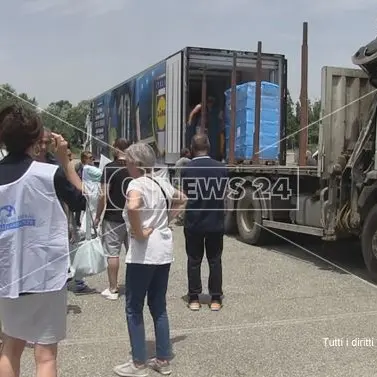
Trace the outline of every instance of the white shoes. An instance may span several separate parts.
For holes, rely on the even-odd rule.
[[[109,300],[114,300],[112,301],[118,300],[119,296],[119,292],[113,292],[108,288],[107,287],[101,294],[103,297]]]

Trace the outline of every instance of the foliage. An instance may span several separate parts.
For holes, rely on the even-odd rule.
[[[61,100],[57,102],[52,102],[43,110],[38,108],[38,104],[35,97],[30,97],[25,93],[19,93],[9,84],[0,85],[0,109],[11,104],[18,104],[28,109],[40,112],[44,126],[52,131],[62,134],[70,142],[73,147],[80,147],[85,139],[85,121],[90,108],[90,101],[82,101],[75,106],[73,106],[68,100]]]
[[[27,93],[22,93],[18,94],[14,88],[9,84],[0,85],[0,110],[9,105],[16,104],[25,108],[29,110],[35,110],[38,105],[37,101],[36,101],[35,97],[28,97]]]
[[[84,136],[85,128],[85,120],[90,108],[90,104],[89,101],[81,101],[77,106],[73,106],[68,100],[62,100],[61,101],[50,103],[46,109],[42,116],[43,122],[46,128],[61,134],[75,146],[80,146],[85,138]]]
[[[288,92],[287,109],[287,145],[289,149],[293,149],[298,147],[299,139],[300,120],[301,112],[301,105],[299,100],[295,104]],[[319,127],[320,114],[321,108],[321,104],[320,100],[313,101],[309,100],[308,107],[308,145],[318,145]]]

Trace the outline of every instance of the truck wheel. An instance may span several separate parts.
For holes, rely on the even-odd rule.
[[[261,204],[259,200],[255,197],[254,192],[252,188],[246,187],[244,196],[238,200],[237,205],[237,210],[236,215],[238,231],[240,236],[241,240],[247,243],[254,245],[262,243],[265,232],[261,226],[262,224],[262,217]]]
[[[372,279],[377,283],[377,206],[375,204],[369,212],[364,222],[361,235],[361,242],[362,250],[364,261]]]
[[[225,199],[224,225],[224,229],[226,234],[233,234],[237,233],[237,227],[236,218],[235,213],[236,215],[235,206],[235,201],[227,197]]]

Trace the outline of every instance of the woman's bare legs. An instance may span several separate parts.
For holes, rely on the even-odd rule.
[[[2,350],[0,356],[0,377],[20,377],[20,363],[21,357],[25,347],[26,341],[6,336],[7,335],[3,334],[3,343]]]
[[[35,344],[35,351],[34,349],[37,377],[57,377],[57,344],[45,345]]]

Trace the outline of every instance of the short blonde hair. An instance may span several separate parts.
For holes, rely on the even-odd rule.
[[[138,167],[144,170],[149,171],[155,166],[156,162],[156,155],[153,149],[150,145],[143,143],[137,143],[129,146],[125,152],[125,157],[127,161],[134,164]]]
[[[83,164],[86,160],[87,160],[93,157],[92,153],[89,151],[83,151],[81,154],[80,159]]]

